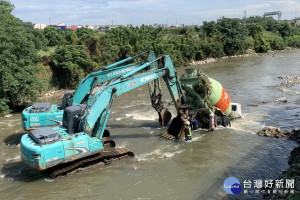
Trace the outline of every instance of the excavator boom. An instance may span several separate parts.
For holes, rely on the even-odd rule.
[[[62,120],[64,111],[65,108],[72,105],[77,105],[85,101],[89,102],[89,95],[91,90],[98,85],[114,79],[131,71],[141,65],[142,61],[131,63],[124,65],[124,64],[137,58],[143,55],[148,54],[148,61],[155,60],[155,55],[153,51],[146,51],[135,56],[127,58],[105,67],[96,72],[94,72],[86,76],[80,83],[76,91],[72,90],[66,92],[62,100],[62,104],[60,105],[48,103],[37,103],[23,110],[22,115],[22,129],[27,130],[35,129],[41,127],[50,126],[61,125]]]
[[[155,60],[151,62],[147,62],[134,70],[124,75],[118,79],[105,85],[100,88],[99,87],[93,96],[92,96],[90,104],[88,105],[84,115],[83,114],[84,121],[82,125],[84,126],[83,130],[93,136],[99,136],[99,140],[101,138],[107,122],[110,111],[110,107],[107,105],[111,105],[113,100],[114,96],[119,96],[129,91],[163,77],[166,84],[172,97],[172,98],[178,113],[181,108],[181,106],[185,104],[184,97],[181,87],[176,75],[176,71],[170,58],[168,55],[166,55]],[[150,69],[149,71],[132,76],[133,75],[150,66],[152,62],[156,62],[158,59],[163,61],[162,67],[154,69]],[[101,125],[95,123],[102,123]]]

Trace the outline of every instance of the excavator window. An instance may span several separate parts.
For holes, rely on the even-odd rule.
[[[69,113],[68,112],[64,112],[63,117],[63,126],[66,128],[68,128],[69,118]]]

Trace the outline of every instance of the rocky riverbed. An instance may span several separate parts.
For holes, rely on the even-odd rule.
[[[224,56],[220,58],[209,58],[202,60],[196,61],[194,60],[190,62],[190,65],[200,65],[212,63],[217,61],[226,59],[231,58],[245,57],[261,55],[268,54],[268,55],[272,54],[274,58],[274,53],[282,51],[288,51],[296,49],[294,48],[287,48],[284,50],[276,50],[270,51],[266,53],[256,53],[254,50],[250,49],[246,50],[245,54],[236,55],[230,56]]]
[[[51,90],[41,95],[40,98],[42,100],[46,100],[50,98],[62,98],[64,94],[67,90],[66,89],[62,89],[60,90]]]
[[[282,84],[281,82],[280,86],[285,87],[291,87],[295,85],[300,84],[300,73],[296,74],[290,75],[284,77],[280,76],[277,78],[282,79],[283,79]]]
[[[243,57],[247,57],[251,56],[260,55],[253,50],[249,49],[245,54],[229,56],[225,56],[220,58],[209,58],[202,60],[198,61],[194,61],[190,62],[190,65],[200,65],[212,63],[217,61],[226,59],[231,58]]]
[[[294,187],[290,189],[289,189],[287,193],[273,194],[264,194],[264,199],[268,200],[283,199],[295,200],[300,199],[300,146],[294,148],[291,153],[288,160],[289,168],[285,171],[281,173],[277,179],[280,180],[294,180]],[[282,132],[280,128],[271,126],[266,126],[261,130],[257,132],[258,135],[268,137],[285,138],[297,141],[299,144],[300,142],[300,130],[298,129],[293,129],[290,131],[287,130]]]
[[[292,131],[284,130],[286,131],[281,131],[281,129],[277,127],[269,126],[264,127],[264,128],[257,132],[258,135],[263,136],[269,137],[284,138],[295,140],[299,142],[300,142],[300,130],[296,128],[291,130]]]

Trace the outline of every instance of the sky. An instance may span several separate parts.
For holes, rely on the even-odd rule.
[[[246,17],[255,16],[262,16],[265,12],[278,11],[282,12],[282,19],[292,19],[296,17],[300,17],[300,0],[7,0],[15,5],[14,15],[26,22],[52,24],[64,23],[68,25],[105,25],[112,24],[116,25],[125,24],[131,24],[135,26],[143,24],[149,25],[158,24],[168,24],[169,26],[179,24],[192,25],[201,24],[205,21],[214,21],[221,17],[234,18],[243,18],[246,10]],[[273,17],[277,20],[277,15]]]

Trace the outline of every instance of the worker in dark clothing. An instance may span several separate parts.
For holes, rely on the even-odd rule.
[[[191,122],[187,121],[184,123],[186,125],[185,130],[185,141],[192,140],[192,135],[190,123]]]
[[[195,119],[195,115],[192,115],[191,122],[191,126],[193,131],[194,130],[198,129],[198,122],[196,118]]]

